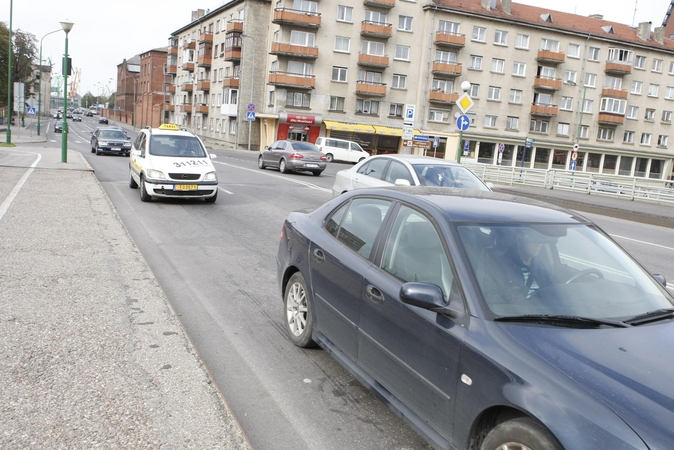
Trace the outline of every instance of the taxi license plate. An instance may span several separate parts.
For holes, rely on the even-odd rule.
[[[179,191],[186,191],[197,190],[199,186],[190,184],[191,185],[174,185],[174,190]]]
[[[318,168],[318,165],[316,164],[305,164],[305,167],[310,168]]]

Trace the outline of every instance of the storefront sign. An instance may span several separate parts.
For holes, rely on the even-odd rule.
[[[322,116],[318,115],[288,114],[290,113],[281,112],[279,115],[279,123],[299,124],[308,125],[320,125],[322,122]]]

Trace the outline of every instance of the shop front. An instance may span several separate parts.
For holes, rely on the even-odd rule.
[[[283,112],[278,113],[278,124],[276,140],[286,140],[306,141],[314,143],[319,136],[323,121],[321,115],[314,115],[294,114]]]
[[[377,125],[357,124],[336,121],[324,120],[326,136],[353,141],[358,143],[361,147],[372,155],[381,154],[400,153],[402,146],[402,128],[397,128]]]

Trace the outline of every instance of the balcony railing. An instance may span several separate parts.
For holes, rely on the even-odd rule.
[[[168,48],[168,55],[177,55],[178,53],[178,48],[176,46],[172,46]]]
[[[166,68],[166,73],[169,74],[176,74],[177,72],[177,65],[167,65]]]
[[[192,72],[194,71],[195,67],[195,63],[193,62],[184,62],[182,65],[182,69],[185,70]]]
[[[602,97],[610,97],[623,99],[627,99],[628,95],[628,91],[620,89],[608,88],[606,88],[606,87],[602,89]]]
[[[280,7],[281,8],[275,8],[274,12],[274,16],[272,20],[273,23],[284,25],[291,25],[300,27],[317,28],[321,26],[321,18],[320,13],[317,13]]]
[[[239,77],[227,77],[223,78],[222,83],[223,87],[228,88],[238,88],[240,85]]]
[[[314,59],[318,57],[318,53],[319,51],[318,47],[309,47],[292,44],[288,43],[272,42],[270,54],[276,55],[287,56],[310,58]]]
[[[183,46],[184,49],[195,49],[196,47],[196,41],[191,40],[189,41],[184,41]]]
[[[193,83],[185,83],[181,85],[181,90],[189,92],[193,91],[194,86]]]
[[[452,63],[441,61],[433,61],[432,72],[438,75],[452,76],[456,76],[461,75],[462,71],[462,65],[459,63]]]
[[[605,72],[609,74],[622,75],[630,74],[632,69],[631,64],[627,62],[617,61],[607,61],[605,69]]]
[[[175,105],[171,104],[166,104],[165,107],[167,111],[174,112],[175,110]]]
[[[371,6],[381,8],[394,8],[396,3],[395,0],[364,0],[364,2],[363,2],[365,6]]]
[[[175,93],[176,91],[176,86],[174,85],[170,85],[166,86],[166,92],[171,93]]]
[[[269,84],[277,86],[288,87],[303,89],[313,89],[315,86],[315,75],[307,75],[276,71],[271,71],[269,75]]]
[[[372,82],[368,81],[358,80],[356,84],[356,94],[360,95],[375,96],[386,96],[386,83]]]
[[[181,107],[184,112],[188,113],[192,113],[193,108],[191,104],[182,104]]]
[[[431,91],[429,95],[429,100],[430,102],[446,104],[452,104],[456,103],[459,95],[456,93],[450,93],[439,91]]]
[[[209,110],[209,109],[208,105],[202,104],[198,105],[197,105],[194,107],[195,113],[208,114]]]
[[[537,60],[543,62],[551,63],[556,64],[563,63],[565,60],[565,55],[563,52],[559,52],[543,49],[539,49],[537,56]]]
[[[209,91],[210,89],[211,84],[210,80],[199,80],[197,84],[197,89],[200,90],[205,91]]]
[[[226,25],[226,33],[236,32],[241,33],[243,33],[243,21],[238,19],[233,19],[229,21],[228,21]]]
[[[613,114],[610,113],[600,112],[598,116],[598,123],[605,125],[618,125],[623,124],[625,119],[623,115]]]
[[[213,41],[213,35],[214,34],[206,32],[208,33],[202,33],[199,37],[199,42],[205,42],[212,43]]]
[[[465,35],[461,34],[444,31],[437,31],[435,37],[434,43],[438,46],[451,47],[457,47],[461,48],[465,46]]]
[[[206,55],[199,56],[197,64],[200,67],[210,67],[212,63],[212,57],[210,53]]]
[[[375,67],[379,67],[381,68],[389,66],[389,60],[388,56],[371,55],[363,53],[359,53],[358,60],[359,65]]]
[[[392,36],[392,24],[374,22],[370,21],[363,21],[361,27],[361,35],[382,38],[388,38]]]
[[[562,79],[545,77],[541,76],[537,76],[534,80],[534,87],[541,89],[555,90],[559,90],[562,86]]]
[[[235,60],[240,60],[241,58],[241,47],[237,46],[233,47],[227,47],[225,50],[223,58],[228,61]]]
[[[531,114],[533,115],[549,117],[556,116],[558,113],[558,107],[555,105],[535,103],[531,107]]]

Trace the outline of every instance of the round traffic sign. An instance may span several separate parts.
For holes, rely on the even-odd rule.
[[[255,111],[256,107],[255,104],[251,103],[250,102],[247,106],[248,111]]]
[[[575,150],[572,154],[571,158],[574,163],[577,159],[578,155],[576,151]]]

